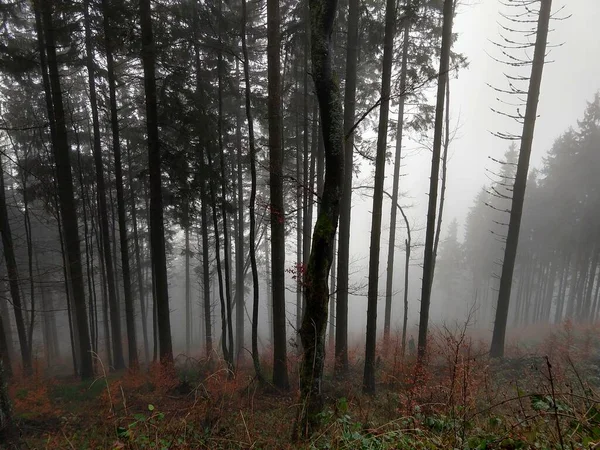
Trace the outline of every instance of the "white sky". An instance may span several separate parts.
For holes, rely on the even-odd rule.
[[[459,7],[454,30],[460,36],[453,49],[466,55],[470,66],[458,73],[458,78],[451,81],[451,124],[459,122],[460,128],[450,150],[447,198],[444,220],[446,225],[455,217],[463,227],[465,217],[476,193],[488,180],[485,169],[496,169],[488,156],[501,159],[509,143],[493,136],[489,131],[510,131],[511,123],[491,111],[489,107],[498,107],[497,95],[487,84],[503,87],[505,67],[493,60],[488,54],[497,54],[489,40],[497,39],[500,2],[496,0],[464,0]],[[532,167],[540,167],[544,155],[558,135],[577,122],[582,115],[586,104],[600,88],[600,40],[597,34],[597,25],[600,21],[600,0],[553,0],[553,13],[566,6],[561,16],[572,15],[568,20],[552,22],[549,44],[565,43],[560,47],[551,49],[548,59],[555,62],[545,65],[531,163]],[[409,212],[409,219],[415,228],[424,230],[431,158],[428,150],[414,151],[409,148],[402,167],[401,191],[407,194],[400,204],[413,206]],[[351,282],[366,284],[371,220],[371,200],[354,195],[352,217],[351,259],[354,278]],[[378,331],[382,325],[389,222],[389,202],[385,202],[384,209],[380,264]],[[392,317],[393,325],[399,325],[402,279],[404,229],[400,216],[397,241],[395,289]],[[366,295],[351,297],[350,316],[353,330],[362,333],[366,324]],[[411,269],[410,313],[411,323],[415,323],[419,308],[421,269],[416,260]],[[444,315],[443,306],[433,303],[431,312],[434,319]],[[386,167],[386,188],[391,191],[392,165]],[[365,180],[372,180],[367,168],[358,183],[363,184]],[[412,251],[415,259],[422,259],[422,247]],[[423,242],[423,233],[417,231],[417,240]],[[412,143],[409,147],[416,148],[418,144]],[[388,142],[392,150],[395,142]]]

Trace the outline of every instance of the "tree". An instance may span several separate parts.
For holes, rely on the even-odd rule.
[[[435,117],[433,151],[430,181],[426,236],[424,255],[422,284],[421,307],[419,322],[418,347],[419,360],[425,356],[427,341],[427,331],[429,319],[429,312],[433,275],[433,251],[436,217],[440,160],[443,129],[444,100],[448,78],[450,55],[450,50],[452,38],[452,29],[454,0],[444,0],[443,13],[443,23],[440,65],[438,76],[437,96]]]
[[[2,239],[3,251],[6,264],[9,285],[14,312],[21,353],[23,368],[26,374],[30,374],[32,369],[32,364],[30,348],[27,338],[24,318],[23,313],[24,308],[21,299],[17,266],[6,200],[6,196],[2,158],[0,156],[0,231]]]
[[[337,9],[337,0],[310,0],[311,22],[311,51],[314,81],[320,113],[326,164],[326,170],[322,196],[317,218],[313,233],[311,254],[306,272],[305,283],[306,306],[300,331],[301,340],[304,351],[300,374],[300,387],[302,399],[296,431],[307,437],[318,421],[318,414],[322,411],[323,401],[321,391],[325,353],[325,336],[327,321],[329,295],[328,278],[333,258],[333,249],[340,211],[340,203],[344,186],[344,174],[343,117],[341,97],[333,66],[331,50],[334,21]]]
[[[107,76],[109,87],[110,116],[115,170],[117,205],[121,259],[121,265],[125,306],[128,347],[129,368],[136,369],[138,365],[137,346],[133,299],[131,289],[131,279],[129,259],[129,245],[125,209],[122,162],[118,111],[117,106],[115,73],[113,51],[114,44],[111,36],[113,32],[111,24],[111,6],[109,0],[102,0],[103,21],[107,67]]]
[[[393,51],[393,44],[396,22],[396,2],[392,0],[387,0],[386,4],[385,23],[384,48],[382,67],[381,98],[375,167],[375,169],[370,247],[369,262],[367,323],[364,372],[363,381],[363,391],[373,394],[375,390],[375,366],[377,315],[377,307],[379,279],[379,262],[384,182],[387,145],[387,133],[391,86],[391,82]]]
[[[513,275],[519,238],[531,151],[534,134],[535,124],[546,51],[552,0],[541,0],[537,26],[537,33],[525,114],[515,181],[504,257],[498,295],[498,300],[490,353],[491,357],[502,357],[504,353],[504,346]]]
[[[243,57],[245,92],[245,106],[248,129],[248,139],[251,177],[251,189],[249,203],[249,252],[252,276],[253,292],[252,325],[252,336],[251,340],[253,364],[257,378],[263,382],[259,356],[258,345],[259,292],[259,284],[256,254],[256,215],[255,210],[257,185],[256,174],[256,154],[254,130],[254,122],[252,113],[251,96],[250,74],[246,32],[246,24],[248,16],[247,11],[247,4],[246,0],[242,0],[242,26],[241,33]]]
[[[267,0],[267,27],[268,93],[268,112],[270,196],[270,205],[272,281],[274,351],[273,376],[273,382],[276,387],[286,390],[289,386],[287,368],[287,351],[285,305],[285,235],[284,226],[285,216],[283,196],[283,158],[281,124],[281,102],[280,47],[281,43],[280,34],[280,9],[278,0]]]
[[[96,171],[96,183],[98,192],[99,222],[102,237],[103,251],[107,277],[109,308],[110,306],[110,321],[112,336],[113,364],[116,371],[125,367],[121,337],[121,324],[119,306],[116,293],[117,289],[114,270],[109,233],[108,214],[104,173],[104,164],[102,158],[101,141],[96,92],[95,76],[90,18],[89,13],[89,2],[84,3],[84,20],[86,40],[86,59],[88,76],[90,103],[92,113],[93,135],[93,152]]]
[[[171,336],[166,257],[163,215],[163,203],[161,185],[161,157],[158,124],[155,65],[155,46],[152,28],[151,0],[140,0],[140,19],[142,35],[142,59],[144,74],[144,86],[146,106],[147,137],[150,183],[150,236],[153,278],[155,286],[157,323],[158,327],[160,359],[162,363],[168,364],[172,363],[173,359]]]
[[[345,138],[344,145],[345,163],[344,170],[345,175],[340,210],[337,271],[336,317],[335,338],[335,374],[344,374],[348,368],[348,301],[349,279],[349,256],[352,192],[352,181],[354,138],[353,128],[355,119],[358,49],[359,0],[350,0],[348,4],[348,31],[346,61],[346,78],[344,98],[344,128]]]
[[[8,394],[8,386],[6,378],[6,371],[5,373],[3,358],[0,358],[0,436],[9,434],[12,430],[11,430],[13,422],[12,411],[12,406]]]
[[[386,352],[389,344],[389,336],[390,332],[394,266],[395,239],[396,235],[397,210],[396,205],[398,201],[402,143],[403,138],[404,116],[405,102],[407,86],[406,82],[407,78],[409,43],[409,36],[411,20],[405,16],[403,24],[403,33],[402,56],[400,72],[400,96],[398,110],[394,166],[390,218],[390,226],[388,246],[388,254],[386,274],[385,314],[384,319],[384,352]],[[407,9],[411,5],[407,3]],[[410,13],[407,10],[406,15]]]
[[[38,40],[42,32],[45,39],[45,55],[47,62],[49,85],[51,91],[52,109],[48,111],[48,117],[55,130],[52,136],[52,143],[57,179],[59,203],[66,249],[71,289],[73,300],[79,345],[80,359],[80,373],[82,379],[90,379],[93,375],[93,370],[89,329],[85,304],[85,293],[81,257],[77,213],[75,205],[68,140],[62,94],[56,54],[56,45],[54,35],[52,0],[38,0],[41,4],[36,2],[35,7],[41,7],[43,30],[38,29]],[[42,62],[42,73],[46,70]]]

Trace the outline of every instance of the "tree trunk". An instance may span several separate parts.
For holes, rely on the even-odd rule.
[[[511,210],[500,284],[490,355],[494,357],[502,357],[504,353],[504,345],[513,274],[517,251],[522,214],[532,145],[541,83],[544,65],[552,0],[541,0],[540,7],[535,47],[522,136],[521,145],[515,180]]]
[[[151,0],[140,0],[140,11],[142,42],[142,58],[144,73],[144,85],[146,105],[147,134],[149,157],[150,191],[150,234],[152,263],[156,294],[156,308],[160,358],[162,363],[171,364],[173,359],[168,291],[168,281],[165,245],[161,173],[161,160],[159,136],[155,72],[155,46],[152,28],[151,5]]]
[[[128,347],[129,367],[135,369],[139,364],[137,350],[137,343],[135,325],[135,316],[133,299],[131,291],[131,278],[129,258],[129,245],[126,220],[122,166],[121,146],[119,135],[119,126],[117,108],[115,72],[114,68],[112,35],[109,0],[102,0],[103,19],[107,65],[107,76],[109,87],[109,94],[112,136],[116,183],[117,204],[121,259],[121,270],[123,281]]]
[[[297,108],[295,119],[296,145],[296,166],[295,170],[296,186],[296,266],[295,270],[296,274],[296,332],[300,329],[301,323],[303,295],[302,280],[303,256],[303,246],[302,242],[303,232],[302,228],[303,224],[303,194],[304,190],[301,183],[303,162],[302,160],[303,152],[302,143],[300,135],[300,115],[299,108]],[[295,90],[298,92],[298,82],[296,82]]]
[[[21,352],[21,357],[24,371],[27,375],[31,374],[32,366],[30,347],[28,343],[26,326],[23,312],[24,312],[19,288],[18,271],[9,220],[6,198],[2,157],[0,157],[0,231],[2,239],[4,257],[6,264],[10,291]]]
[[[400,76],[400,95],[398,109],[396,141],[394,169],[390,217],[390,224],[386,278],[385,314],[384,319],[384,354],[387,354],[389,344],[389,340],[391,321],[391,312],[393,292],[394,266],[396,233],[397,223],[397,210],[396,205],[398,201],[400,173],[403,132],[407,69],[409,43],[410,21],[405,18],[403,29],[403,39],[402,56]]]
[[[340,210],[340,202],[344,185],[343,114],[341,96],[334,72],[331,42],[338,0],[310,0],[312,38],[311,43],[313,78],[319,104],[324,143],[326,163],[326,170],[323,191],[316,224],[313,232],[312,247],[305,279],[306,305],[300,335],[304,352],[300,372],[300,386],[302,403],[300,407],[296,432],[304,436],[309,436],[312,429],[317,425],[323,405],[321,389],[325,354],[325,335],[327,322],[329,297],[328,278],[333,258],[333,248]]]
[[[348,27],[344,103],[344,126],[345,140],[344,144],[345,162],[344,170],[345,174],[343,191],[340,208],[340,221],[339,228],[336,309],[335,364],[334,369],[336,374],[342,374],[348,371],[348,322],[349,255],[350,239],[352,183],[354,136],[350,131],[354,125],[356,104],[357,67],[358,59],[358,44],[359,0],[349,0],[348,9]]]
[[[444,99],[448,77],[450,50],[452,42],[453,0],[445,0],[443,8],[443,22],[440,67],[438,75],[438,85],[434,132],[433,152],[431,170],[426,235],[423,268],[421,304],[419,323],[418,346],[418,356],[420,360],[424,357],[427,343],[427,331],[429,319],[429,312],[433,275],[433,268],[434,260],[433,253],[437,203],[439,174],[444,112]]]
[[[142,331],[144,343],[144,359],[146,363],[150,363],[149,348],[149,343],[147,325],[147,307],[142,270],[141,256],[138,232],[136,197],[133,184],[132,163],[131,154],[129,144],[126,147],[128,162],[128,180],[130,192],[130,205],[135,256],[136,262],[136,270],[140,304]]]
[[[13,419],[11,403],[8,394],[7,373],[4,367],[3,359],[0,357],[0,437],[12,434]]]
[[[223,141],[223,61],[221,31],[221,20],[219,15],[219,35],[218,71],[218,133],[219,159],[221,174],[221,211],[223,226],[223,244],[224,256],[223,260],[224,274],[224,285],[226,306],[227,320],[226,319],[229,345],[227,347],[228,354],[224,356],[232,372],[234,369],[234,348],[232,314],[231,283],[231,244],[229,235],[230,231],[228,224],[227,201],[227,176],[225,164],[225,151]],[[223,1],[219,0],[219,14],[220,14]],[[217,203],[213,203],[215,207]]]
[[[395,31],[396,13],[396,2],[392,0],[386,1],[384,48],[382,74],[381,101],[377,145],[373,199],[369,263],[367,321],[363,390],[368,393],[375,393],[375,370],[377,327],[377,312],[379,277],[379,265],[382,213],[383,191],[384,183],[387,146],[387,136],[393,51],[393,43]]]
[[[255,209],[257,184],[256,175],[256,153],[254,131],[254,126],[251,103],[251,93],[249,59],[246,38],[247,4],[246,0],[242,0],[242,44],[245,87],[245,105],[248,128],[248,137],[251,180],[251,188],[249,210],[249,251],[252,275],[253,295],[252,324],[252,335],[251,339],[253,364],[256,376],[261,383],[264,380],[260,366],[260,357],[258,347],[259,294],[259,283],[256,256],[256,216]]]
[[[212,206],[212,216],[215,239],[215,253],[219,288],[219,292],[221,315],[221,345],[224,359],[228,365],[229,370],[233,370],[233,362],[230,358],[231,353],[229,348],[234,344],[230,340],[228,346],[228,334],[227,309],[224,288],[224,284],[220,249],[221,245],[219,233],[217,211],[217,202],[215,192],[214,181],[209,179],[209,188]],[[212,171],[212,160],[210,156],[210,151],[206,152],[208,167],[208,171]],[[226,241],[223,246],[227,246]]]
[[[8,308],[4,308],[5,302],[4,298],[1,298],[0,301],[2,306],[0,306],[0,364],[3,364],[6,376],[10,377],[12,375],[11,354],[9,342],[12,340],[10,328],[5,325],[9,322],[7,320]],[[0,294],[4,297],[5,293],[4,288],[4,282],[0,282]]]
[[[311,157],[309,143],[309,96],[310,98],[308,75],[310,71],[309,65],[310,41],[310,16],[309,1],[305,0],[302,5],[304,13],[303,66],[303,119],[302,123],[303,141],[303,161],[302,174],[303,196],[302,201],[303,207],[302,216],[302,272],[306,269],[310,255],[311,243],[312,220],[313,182],[310,162],[313,158]],[[305,296],[302,295],[300,310],[300,325],[297,329],[301,327],[302,312],[304,308]],[[314,104],[316,109],[317,103],[315,100]],[[299,289],[304,290],[300,284]],[[313,114],[314,119],[317,114]]]
[[[5,373],[10,377],[12,374],[11,358],[13,357],[12,338],[9,317],[9,311],[7,305],[5,283],[4,281],[0,281],[0,361],[4,363]]]
[[[288,389],[286,322],[285,303],[285,218],[283,194],[283,150],[282,146],[280,50],[281,45],[279,0],[267,0],[267,29],[268,93],[268,119],[270,174],[270,203],[272,282],[273,316],[273,345],[274,349],[273,376],[273,384],[279,389]]]
[[[185,316],[186,340],[186,355],[190,356],[191,346],[191,333],[192,311],[191,299],[190,268],[190,249],[189,226],[189,213],[187,205],[185,206],[186,212],[186,216],[184,228],[185,254],[185,310],[186,318]]]
[[[102,234],[103,251],[108,285],[108,299],[109,303],[112,335],[112,348],[114,367],[116,371],[125,367],[121,342],[121,328],[118,304],[116,293],[115,275],[111,253],[109,234],[108,211],[106,200],[106,191],[104,175],[104,168],[102,159],[101,138],[100,134],[96,92],[91,27],[89,13],[89,2],[86,0],[84,7],[85,40],[90,104],[92,113],[93,135],[93,153],[96,172],[96,180],[98,196],[99,218],[100,230]]]
[[[334,345],[335,341],[334,339],[335,333],[335,300],[337,295],[336,292],[336,264],[337,260],[336,255],[337,248],[336,247],[337,242],[334,237],[333,248],[333,257],[331,265],[330,274],[330,284],[329,307],[329,327],[328,344],[328,348],[334,349]]]
[[[242,118],[242,108],[239,90],[237,93],[238,109],[236,116],[237,168],[237,214],[236,257],[236,344],[236,359],[238,362],[244,359],[244,323],[245,303],[244,286],[245,288],[244,251],[244,209],[242,163],[243,158],[242,151],[242,138],[241,134]],[[236,71],[239,87],[239,62],[236,62]]]

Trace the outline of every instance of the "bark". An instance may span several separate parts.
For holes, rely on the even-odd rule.
[[[368,279],[368,296],[365,359],[363,382],[363,390],[368,393],[375,393],[375,374],[377,323],[377,312],[379,277],[379,268],[382,215],[383,189],[385,172],[387,145],[387,136],[390,96],[393,50],[393,43],[395,31],[396,13],[396,2],[392,0],[386,1],[384,47],[382,72],[381,101],[376,155],[372,215]]]
[[[25,322],[23,305],[21,299],[21,294],[19,288],[18,271],[9,220],[6,198],[2,157],[0,157],[0,231],[2,239],[4,258],[6,263],[8,279],[15,319],[21,354],[21,358],[24,370],[27,375],[31,374],[32,368],[31,352],[27,337],[27,332]]]
[[[93,303],[94,297],[93,291],[94,291],[92,272],[91,259],[92,252],[90,246],[93,250],[93,245],[90,245],[88,218],[88,204],[84,181],[83,178],[83,171],[81,157],[81,147],[77,131],[74,130],[77,143],[77,160],[82,209],[84,229],[84,241],[86,257],[86,272],[88,295],[88,314],[90,322],[90,328],[92,348],[95,352],[94,342],[96,342],[97,329],[95,328]]]
[[[7,308],[0,307],[0,364],[2,364],[4,368],[6,376],[10,377],[12,374],[11,355],[9,342],[11,338],[10,332],[10,328],[5,326],[8,322],[5,316],[8,312]],[[4,302],[4,299],[0,299],[0,302]],[[5,294],[5,292],[0,292],[1,295]]]
[[[448,76],[446,83],[446,92],[444,122],[444,135],[443,152],[441,158],[442,167],[441,172],[441,177],[440,200],[433,249],[431,283],[433,283],[439,243],[441,234],[447,181],[447,167],[448,153],[450,142],[450,116],[450,81]]]
[[[329,325],[328,344],[328,348],[334,349],[334,345],[335,341],[334,339],[335,333],[335,310],[336,288],[336,267],[337,257],[336,259],[337,242],[334,238],[333,249],[333,258],[331,266],[330,275],[330,285],[329,308]]]
[[[541,83],[544,65],[552,0],[541,0],[532,68],[522,135],[521,140],[521,145],[515,180],[511,210],[498,296],[498,300],[490,353],[491,357],[502,357],[504,353],[504,346],[513,274],[517,251],[522,214],[532,145]]]
[[[67,307],[67,317],[69,328],[69,335],[74,373],[76,377],[79,373],[79,343],[77,339],[77,334],[75,330],[75,324],[72,312],[72,297],[71,286],[68,269],[68,265],[66,251],[61,222],[59,213],[58,218],[58,229],[61,253],[62,267],[62,271]],[[54,198],[56,211],[58,211],[58,200]],[[54,192],[58,192],[56,188]]]
[[[244,359],[244,323],[245,301],[244,289],[245,285],[244,270],[244,234],[245,230],[244,217],[244,207],[242,165],[242,140],[241,136],[242,110],[241,100],[238,92],[238,111],[236,117],[237,164],[237,225],[236,248],[236,331],[236,359],[238,362]],[[239,85],[239,69],[237,69],[238,77],[238,87]]]
[[[235,281],[236,303],[235,318],[236,322],[235,326],[236,346],[236,359],[239,361],[244,358],[244,312],[246,305],[244,293],[244,232],[245,228],[244,223],[244,188],[242,176],[242,137],[241,124],[242,120],[240,116],[242,106],[240,103],[237,118],[238,147],[237,162],[237,210],[238,215],[237,222],[237,231],[235,255]]]
[[[105,262],[102,250],[102,240],[101,236],[98,232],[96,235],[96,241],[98,249],[98,255],[100,263],[102,290],[102,308],[104,331],[104,338],[107,361],[109,366],[113,366],[113,356],[111,346],[111,339],[109,315],[107,284],[106,270]],[[92,226],[92,230],[94,233],[95,228],[93,223]]]
[[[29,204],[27,184],[27,175],[23,173],[21,178],[22,186],[22,193],[25,235],[26,235],[27,256],[29,281],[30,297],[29,307],[30,311],[30,316],[27,340],[30,355],[32,354],[33,348],[33,334],[35,322],[35,291],[33,269],[33,250],[32,233],[29,209]],[[0,169],[0,174],[2,173]]]
[[[115,277],[109,235],[108,212],[106,197],[106,192],[99,123],[96,88],[91,29],[89,13],[89,1],[85,1],[84,8],[85,42],[86,50],[86,59],[88,78],[90,105],[92,113],[93,137],[93,154],[96,172],[96,181],[98,197],[99,219],[100,230],[102,234],[103,251],[108,285],[108,298],[110,310],[110,321],[113,339],[112,344],[113,362],[115,370],[120,370],[125,366],[121,341],[121,325],[116,290]]]
[[[434,131],[433,152],[431,170],[425,247],[423,269],[421,303],[421,308],[419,322],[418,347],[418,356],[420,360],[424,357],[427,343],[427,333],[429,318],[429,312],[433,275],[434,258],[433,253],[437,203],[441,147],[442,142],[444,109],[444,99],[448,77],[450,50],[452,42],[453,0],[445,0],[443,8],[443,22],[440,67],[438,78],[438,84]]]
[[[270,251],[269,239],[265,239],[264,242],[265,264],[265,281],[267,293],[267,305],[269,325],[270,337],[270,341],[272,345],[274,340],[273,311],[273,302],[271,274],[272,274],[271,270]]]
[[[284,223],[285,217],[283,194],[283,159],[281,109],[281,73],[280,49],[281,45],[280,26],[280,9],[278,0],[267,0],[267,22],[268,104],[269,160],[270,168],[270,204],[271,242],[273,318],[273,359],[273,384],[279,389],[288,389],[286,321],[285,304],[285,231]]]
[[[319,105],[324,144],[326,168],[323,192],[313,233],[311,252],[305,278],[306,306],[300,331],[301,340],[304,351],[300,372],[301,402],[296,432],[304,436],[309,436],[312,430],[318,423],[323,406],[323,399],[321,390],[325,353],[325,335],[327,322],[329,294],[328,278],[333,258],[333,249],[340,211],[340,202],[344,185],[343,115],[341,96],[333,66],[332,43],[332,35],[337,7],[337,0],[310,0],[312,72]]]
[[[150,231],[151,253],[156,296],[156,310],[160,357],[161,363],[172,364],[173,356],[171,336],[169,303],[163,213],[163,207],[161,175],[161,159],[158,126],[158,119],[155,71],[156,58],[155,53],[155,46],[152,28],[151,7],[151,0],[140,0],[140,12],[142,43],[142,60],[144,72],[144,85],[145,95],[150,182]]]
[[[344,170],[345,174],[341,205],[338,246],[337,291],[336,300],[335,373],[339,375],[348,372],[348,299],[349,277],[349,259],[351,212],[352,183],[354,134],[350,131],[354,125],[356,104],[357,67],[358,59],[358,34],[359,0],[349,0],[348,7],[348,27],[344,103],[344,126],[345,140],[344,144],[345,162]]]
[[[200,194],[202,199],[201,208],[202,242],[202,248],[203,254],[202,258],[203,270],[203,298],[205,329],[205,343],[206,359],[211,360],[213,349],[211,319],[210,288],[209,247],[208,234],[208,224],[206,200],[205,185],[205,180],[201,180]]]
[[[221,243],[218,226],[217,203],[215,192],[214,181],[210,179],[209,184],[210,198],[211,196],[213,226],[215,237],[215,253],[218,279],[221,319],[221,345],[224,358],[230,370],[233,370],[233,362],[230,358],[230,346],[234,344],[228,339],[227,312],[226,302],[224,290],[224,284],[221,255]],[[212,160],[210,156],[210,151],[206,152],[209,171],[212,166]]]
[[[130,206],[132,226],[134,249],[136,264],[136,271],[141,314],[142,332],[144,344],[144,362],[150,363],[149,350],[149,344],[147,324],[147,307],[143,276],[142,271],[142,263],[138,231],[136,196],[133,184],[132,162],[129,144],[126,148],[128,160],[128,181],[130,192]]]
[[[134,369],[138,367],[137,343],[135,325],[135,316],[133,298],[131,290],[131,275],[129,257],[129,244],[126,219],[122,165],[122,159],[120,139],[119,120],[117,110],[115,71],[114,67],[112,33],[110,11],[111,7],[110,0],[102,0],[103,21],[107,66],[107,77],[109,89],[110,115],[116,183],[117,207],[121,261],[121,270],[123,285],[128,347],[129,366]]]
[[[394,265],[397,221],[397,210],[396,205],[398,201],[399,189],[402,144],[403,136],[403,131],[408,59],[410,20],[405,20],[403,28],[403,39],[402,56],[400,74],[400,95],[398,108],[396,142],[392,192],[390,218],[390,226],[388,246],[388,254],[386,276],[385,310],[384,321],[384,355],[388,352],[391,320],[391,313],[393,293]]]
[[[5,439],[3,438],[13,433],[13,421],[12,406],[9,397],[8,392],[7,375],[2,358],[0,358],[0,438]]]
[[[260,356],[258,353],[258,319],[259,297],[258,270],[256,263],[256,145],[254,139],[254,120],[252,114],[252,103],[251,99],[252,91],[250,87],[250,60],[248,56],[248,47],[246,41],[246,23],[248,15],[247,9],[246,0],[242,0],[242,52],[244,56],[244,78],[246,97],[246,119],[248,122],[248,145],[250,152],[250,177],[251,181],[250,192],[250,203],[249,207],[250,219],[250,228],[248,237],[250,257],[250,264],[252,271],[252,361],[254,365],[254,371],[260,383],[264,380],[260,366]]]
[[[231,283],[231,252],[230,231],[228,223],[227,202],[227,177],[225,161],[225,152],[223,140],[223,55],[221,50],[222,46],[221,29],[221,21],[219,18],[219,33],[218,74],[218,133],[219,159],[221,174],[221,211],[223,227],[223,244],[224,256],[223,260],[224,276],[224,283],[226,314],[226,319],[228,339],[227,353],[224,357],[228,363],[231,375],[234,369],[234,348],[232,314]],[[222,1],[219,1],[219,14],[221,11],[222,5]]]
[[[189,225],[189,220],[187,217],[190,212],[186,211],[186,218],[184,227],[185,255],[185,292],[186,336],[186,355],[190,356],[191,344],[191,322],[192,316],[191,295],[190,288],[191,290],[190,279],[190,248]],[[187,209],[187,205],[184,207]]]
[[[312,222],[313,180],[310,171],[310,163],[311,157],[309,145],[309,99],[310,95],[309,88],[308,75],[310,71],[309,64],[310,42],[310,13],[308,0],[303,3],[304,17],[303,63],[303,119],[302,124],[303,142],[302,175],[303,194],[302,201],[303,208],[302,215],[302,270],[306,270],[310,253]],[[304,305],[304,296],[303,294],[300,307],[300,321]]]
[[[296,331],[300,330],[302,315],[302,306],[303,298],[302,279],[303,257],[303,244],[302,242],[303,232],[302,228],[303,224],[303,190],[301,185],[303,161],[302,162],[303,151],[300,133],[300,113],[297,107],[295,121],[296,143],[296,168],[295,172],[296,184]],[[299,92],[298,82],[296,82],[295,90]]]

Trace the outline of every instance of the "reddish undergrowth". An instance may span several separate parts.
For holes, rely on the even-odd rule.
[[[321,448],[326,440],[331,448],[347,448],[347,421],[361,425],[356,431],[375,439],[401,428],[403,435],[414,437],[413,446],[428,440],[432,448],[471,448],[465,444],[474,433],[485,434],[497,428],[497,443],[492,437],[486,448],[519,448],[499,446],[508,439],[534,442],[540,434],[560,448],[561,438],[582,443],[584,427],[596,426],[590,412],[597,407],[593,374],[600,345],[600,331],[594,326],[576,326],[568,322],[558,327],[533,327],[511,334],[504,361],[494,361],[487,358],[488,344],[464,325],[434,327],[428,345],[428,359],[417,365],[414,355],[400,355],[399,336],[393,336],[385,358],[379,358],[377,367],[378,393],[373,397],[363,395],[361,389],[363,354],[359,345],[350,350],[350,372],[344,377],[332,378],[333,362],[330,356],[325,367],[329,377],[323,387],[328,407],[322,434],[299,446]],[[299,355],[291,351],[289,365],[292,387],[289,392],[279,392],[271,386],[258,386],[249,359],[241,362],[237,373],[233,377],[223,362],[215,358],[211,362],[182,356],[176,358],[176,367],[153,364],[139,370],[116,374],[104,373],[100,364],[99,377],[92,383],[47,376],[41,366],[36,366],[33,376],[14,375],[10,384],[10,395],[22,427],[22,441],[31,448],[293,448],[289,441],[298,397],[297,378]],[[264,357],[263,366],[268,374],[270,358]],[[572,429],[572,422],[580,421],[582,429]],[[503,425],[490,425],[493,418]],[[372,448],[406,448],[398,446]],[[380,346],[378,354],[385,354]]]

